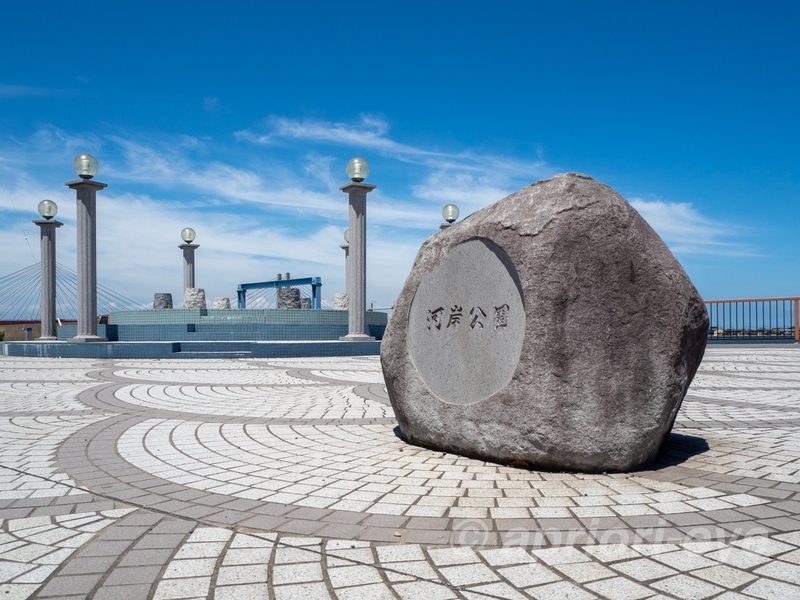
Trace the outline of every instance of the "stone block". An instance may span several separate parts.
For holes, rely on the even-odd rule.
[[[218,297],[213,299],[213,309],[231,309],[230,298],[224,297]]]
[[[186,288],[184,295],[183,306],[184,309],[206,309],[207,307],[205,295],[205,290],[202,288]]]
[[[349,306],[349,296],[345,293],[335,293],[333,302],[334,306],[334,310],[348,310]]]
[[[155,293],[154,296],[153,309],[173,309],[173,301],[171,293]]]
[[[300,289],[293,287],[284,287],[282,288],[277,288],[277,308],[282,309],[301,309],[301,302]]]
[[[704,353],[708,320],[703,300],[665,244],[637,212],[612,189],[584,175],[570,173],[533,184],[425,240],[396,304],[382,343],[381,360],[389,396],[404,437],[413,444],[504,463],[519,461],[542,468],[590,471],[628,470],[653,458],[669,434],[683,398]]]

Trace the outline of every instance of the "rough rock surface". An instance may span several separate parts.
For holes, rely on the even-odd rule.
[[[154,296],[153,309],[173,309],[173,301],[171,293],[155,293]]]
[[[345,293],[336,293],[333,300],[334,310],[348,310],[349,306],[349,296]]]
[[[302,297],[300,300],[300,308],[303,309],[312,309],[312,299],[310,298]]]
[[[651,459],[668,436],[681,403],[704,353],[708,323],[704,302],[682,268],[655,232],[619,194],[588,176],[570,173],[533,184],[426,239],[397,301],[382,344],[381,359],[388,392],[404,437],[411,443],[504,463],[520,461],[543,468],[594,471],[631,469]]]
[[[231,309],[230,298],[224,297],[216,297],[213,301],[213,309]]]
[[[205,290],[202,288],[186,288],[184,293],[183,306],[184,309],[206,309],[207,307],[205,295]]]
[[[277,288],[277,309],[301,309],[301,302],[300,289],[293,287],[285,287],[281,288]]]

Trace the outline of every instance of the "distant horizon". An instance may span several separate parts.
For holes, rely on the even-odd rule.
[[[87,1],[79,9],[51,0],[33,6],[17,3],[3,8],[7,22],[28,24],[8,29],[0,43],[8,60],[0,77],[0,278],[39,261],[36,204],[47,197],[59,205],[58,262],[75,269],[75,196],[63,183],[75,179],[71,166],[75,154],[88,151],[100,160],[98,179],[109,186],[98,194],[98,282],[141,304],[151,304],[154,292],[171,292],[177,306],[182,296],[181,228],[197,230],[197,285],[210,297],[234,297],[237,283],[271,279],[277,272],[323,277],[323,299],[344,291],[343,231],[348,227],[345,164],[352,156],[364,156],[371,164],[367,213],[367,305],[392,306],[422,242],[438,230],[443,205],[456,203],[463,218],[534,182],[564,172],[583,172],[617,190],[659,233],[705,299],[800,296],[800,263],[794,238],[800,223],[799,38],[794,30],[800,8],[795,2],[754,3],[677,2],[664,6],[625,1],[602,5],[585,0],[554,5],[513,1],[487,9],[481,2],[394,5],[353,2],[346,8],[312,0],[291,6],[247,3],[225,10],[206,0],[184,6],[143,1],[132,6]]]

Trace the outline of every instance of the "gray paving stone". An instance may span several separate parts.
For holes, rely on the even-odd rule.
[[[104,582],[103,586],[125,586],[133,584],[147,584],[155,581],[162,568],[161,564],[152,566],[142,566],[120,567],[113,569],[107,578]]]
[[[152,565],[161,565],[165,564],[172,554],[172,549],[148,549],[144,550],[132,550],[124,555],[119,564],[120,567],[134,566],[137,567]]]
[[[80,575],[71,575],[57,576],[50,580],[38,593],[38,597],[56,597],[58,598],[71,595],[82,595],[86,597],[100,580],[101,574],[82,574]]]
[[[110,586],[104,585],[97,590],[93,596],[93,600],[146,600],[150,597],[151,585],[149,583],[144,584],[117,586]]]

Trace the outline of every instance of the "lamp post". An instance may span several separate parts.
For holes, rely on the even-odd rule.
[[[76,190],[77,200],[77,272],[78,292],[77,305],[78,311],[77,336],[68,340],[74,342],[107,341],[97,335],[97,286],[96,263],[96,191],[106,188],[107,184],[91,180],[97,174],[99,165],[95,157],[89,154],[80,154],[73,160],[73,168],[80,179],[64,183],[68,188]]]
[[[445,222],[440,225],[440,230],[443,230],[449,227],[457,220],[460,213],[458,207],[454,204],[447,204],[442,210],[442,215],[445,221]]]
[[[346,290],[349,298],[348,334],[340,339],[344,341],[371,341],[375,338],[366,334],[365,314],[366,310],[366,195],[374,189],[376,185],[363,183],[369,174],[369,164],[363,158],[353,157],[346,165],[346,172],[351,182],[339,188],[349,195],[349,248],[347,258]]]
[[[40,227],[41,275],[41,287],[40,320],[41,328],[39,340],[57,340],[56,320],[56,229],[64,224],[53,219],[59,211],[56,202],[46,199],[39,202],[38,211],[43,218],[32,222]]]
[[[195,231],[191,228],[186,227],[181,232],[181,237],[185,243],[178,247],[183,250],[184,264],[183,274],[184,294],[187,288],[195,288],[195,259],[194,250],[200,246],[192,243],[196,237]]]

